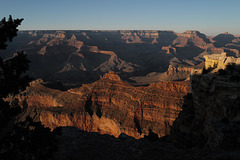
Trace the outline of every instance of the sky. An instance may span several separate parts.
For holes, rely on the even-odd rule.
[[[24,18],[24,20],[19,28],[21,30],[172,30],[180,33],[189,30],[197,30],[207,35],[216,35],[225,32],[240,35],[240,0],[0,0],[0,18],[7,17],[11,15],[15,18]]]

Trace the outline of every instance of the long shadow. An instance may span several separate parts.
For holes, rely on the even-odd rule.
[[[240,112],[239,107],[240,103],[239,98],[239,92],[238,88],[240,87],[240,65],[231,64],[227,65],[225,70],[221,69],[214,73],[210,72],[214,69],[213,68],[203,69],[202,74],[198,74],[192,75],[191,85],[194,94],[190,93],[184,97],[184,102],[182,107],[182,111],[179,113],[178,117],[174,122],[170,132],[170,140],[175,144],[182,147],[192,148],[193,147],[198,147],[202,149],[209,149],[211,150],[222,149],[226,151],[233,151],[239,148],[240,144],[238,140],[239,134],[240,129],[238,125],[240,121],[235,119]],[[203,87],[202,84],[207,84]]]
[[[86,112],[89,113],[89,114],[92,118],[93,113],[92,104],[92,97],[90,96],[87,100],[84,107]]]
[[[203,52],[204,52],[204,49],[202,49],[196,46],[191,42],[188,41],[187,45],[188,43],[188,45],[184,47],[176,47],[176,52],[177,50],[178,55],[176,55],[177,58],[183,60],[181,59],[186,59],[193,60],[193,58],[199,55]]]
[[[134,117],[134,122],[135,126],[137,129],[138,133],[142,134],[142,129],[141,128],[139,119],[136,117]]]

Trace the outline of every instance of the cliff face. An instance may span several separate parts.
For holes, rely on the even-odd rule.
[[[154,44],[161,43],[165,45],[167,44],[171,44],[172,41],[177,37],[175,32],[171,31],[166,31],[148,30],[140,30],[136,31],[132,30],[134,31],[120,31],[121,35],[121,39],[125,41],[127,43],[147,43]]]
[[[201,48],[205,48],[207,45],[207,43],[210,43],[209,39],[203,34],[198,31],[186,31],[183,33],[178,33],[178,38],[174,40],[174,44],[175,44],[180,47],[185,45],[190,42],[191,43],[192,43]]]
[[[239,137],[240,127],[239,128],[240,120],[240,82],[239,84],[240,73],[238,68],[234,68],[235,64],[231,67],[223,68],[226,70],[219,70],[223,67],[221,58],[227,55],[212,55],[216,63],[216,69],[208,72],[201,72],[193,74],[191,80],[191,94],[188,94],[185,98],[183,106],[183,110],[180,112],[179,116],[174,123],[170,134],[173,141],[180,145],[190,146],[188,147],[199,146],[205,148],[216,148],[218,147],[228,149],[239,148],[240,144],[239,140],[240,136]],[[207,59],[207,66],[211,64],[209,59]],[[233,58],[234,62],[238,60]],[[215,58],[219,56],[219,59]],[[228,57],[224,57],[227,59]],[[210,58],[212,57],[205,57]]]
[[[138,138],[144,137],[144,135],[148,135],[150,130],[155,133],[160,137],[169,133],[170,127],[180,111],[183,101],[182,97],[188,93],[190,85],[188,81],[180,82],[166,82],[154,83],[147,87],[134,87],[123,81],[113,72],[105,74],[100,80],[90,84],[84,84],[82,87],[68,90],[64,92],[48,88],[38,83],[35,84],[30,87],[23,93],[17,96],[14,102],[25,108],[25,113],[18,119],[23,120],[27,115],[31,115],[35,120],[39,120],[47,127],[53,129],[59,126],[73,126],[89,132],[98,132],[102,134],[109,134],[118,137],[122,132],[133,137]]]

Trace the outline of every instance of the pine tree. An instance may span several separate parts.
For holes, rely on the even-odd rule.
[[[0,56],[0,98],[1,98],[13,93],[15,94],[19,92],[19,90],[24,90],[27,85],[31,80],[28,75],[23,75],[29,68],[29,64],[30,62],[27,58],[23,51],[16,53],[12,58],[5,60],[3,60]],[[17,31],[18,31],[17,27],[20,25],[23,20],[24,19],[15,19],[13,20],[11,14],[6,22],[6,20],[5,16],[0,22],[0,50],[3,50],[7,48],[7,42],[11,42],[16,35],[17,37]]]

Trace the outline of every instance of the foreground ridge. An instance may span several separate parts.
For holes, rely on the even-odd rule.
[[[171,134],[172,139],[176,144],[191,147],[198,146],[207,149],[213,149],[220,148],[230,150],[239,149],[240,144],[238,139],[240,138],[239,134],[240,130],[239,122],[240,104],[240,81],[239,58],[230,57],[225,53],[220,54],[205,56],[206,60],[205,67],[202,71],[196,71],[191,77],[191,93],[184,97],[183,109],[174,123]]]
[[[20,118],[21,122],[29,113],[35,120],[39,120],[47,127],[53,129],[60,126],[74,126],[88,132],[98,132],[102,134],[109,134],[118,137],[121,133],[125,133],[130,136],[137,138],[142,138],[146,135],[148,135],[150,130],[161,137],[169,133],[170,127],[181,109],[181,105],[183,102],[183,96],[187,94],[190,88],[189,81],[177,82],[161,82],[152,84],[146,87],[135,87],[130,85],[126,82],[122,81],[118,75],[113,72],[109,72],[97,81],[90,84],[84,84],[79,88],[70,89],[67,91],[61,91],[45,87],[43,82],[42,83],[37,83],[16,97],[15,100],[22,108],[27,108]]]

